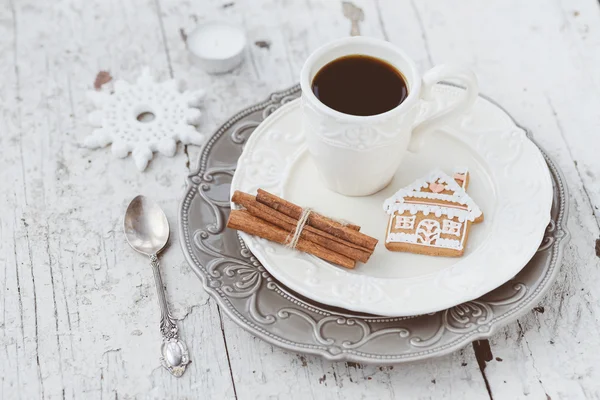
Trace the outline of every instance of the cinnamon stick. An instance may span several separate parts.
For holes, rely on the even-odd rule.
[[[230,214],[227,227],[245,232],[281,244],[287,244],[289,235],[285,230],[273,225],[268,222],[254,216],[247,211],[243,210],[233,210]],[[326,261],[351,269],[355,267],[356,262],[350,258],[327,249],[319,245],[302,238],[299,238],[296,248],[301,251],[314,255]]]
[[[257,201],[256,197],[240,191],[235,191],[232,200],[233,202],[243,206],[248,209],[249,207],[256,208],[255,212],[263,214],[263,215],[256,214],[249,210],[252,213],[262,219],[270,220],[263,216],[264,214],[268,214],[272,216],[271,218],[277,218],[293,225],[294,230],[297,224],[298,219],[293,218],[279,211]],[[365,247],[344,240],[331,234],[310,226],[306,225],[303,230],[309,231],[337,242],[348,246],[371,254],[373,252]]]
[[[258,201],[271,207],[277,209],[285,214],[294,218],[297,220],[300,216],[302,214],[303,208],[285,200],[262,189],[258,189],[257,196],[256,195]],[[344,224],[321,215],[321,219],[334,225],[344,226],[352,230],[360,231],[361,227],[352,223]]]
[[[378,240],[367,235],[363,234],[340,223],[316,213],[311,213],[307,222],[308,225],[323,231],[347,241],[366,248],[370,250],[374,250]],[[302,208],[261,189],[258,189],[256,199],[257,201],[293,218],[298,220],[302,212]]]
[[[310,226],[306,225],[303,229],[300,237],[323,247],[327,249],[361,262],[366,263],[373,252],[368,249],[343,240],[339,238]],[[296,228],[298,221],[284,214],[257,201],[255,197],[249,194],[238,191],[236,191],[232,197],[232,201],[237,204],[242,206],[253,215],[279,227],[287,231],[288,235],[293,234]]]

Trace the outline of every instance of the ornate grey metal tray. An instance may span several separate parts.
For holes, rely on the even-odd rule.
[[[541,148],[553,178],[554,194],[551,220],[540,248],[526,267],[511,280],[483,297],[436,313],[412,317],[392,318],[361,314],[316,303],[294,293],[274,279],[255,258],[235,232],[225,228],[229,207],[230,182],[245,142],[262,120],[283,104],[299,97],[299,86],[272,94],[268,100],[241,111],[224,124],[210,139],[201,153],[197,170],[188,177],[188,187],[180,207],[179,224],[183,250],[190,265],[219,306],[239,325],[253,334],[275,345],[294,351],[320,355],[328,359],[383,364],[411,361],[442,355],[459,349],[475,340],[488,337],[497,329],[531,309],[552,283],[560,266],[563,250],[569,235],[566,229],[567,189],[560,171]]]

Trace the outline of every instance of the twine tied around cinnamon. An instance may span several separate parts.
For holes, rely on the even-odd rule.
[[[302,209],[302,212],[298,221],[294,232],[286,247],[293,249],[295,249],[297,245],[303,230],[306,225],[308,221],[309,217],[313,210],[308,207]]]

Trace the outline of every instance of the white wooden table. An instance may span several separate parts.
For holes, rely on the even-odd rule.
[[[466,64],[479,74],[482,92],[500,102],[553,155],[567,178],[571,198],[569,226],[572,235],[557,282],[537,308],[490,339],[443,358],[415,364],[384,367],[330,362],[277,349],[251,336],[222,315],[185,262],[176,232],[161,262],[169,299],[194,362],[183,377],[175,380],[159,364],[158,312],[152,271],[145,259],[128,248],[121,229],[123,212],[130,199],[140,193],[154,197],[166,211],[174,229],[185,177],[197,158],[199,148],[180,146],[174,159],[156,156],[145,173],[139,173],[131,159],[115,160],[108,149],[89,151],[80,144],[91,131],[85,120],[92,107],[85,97],[100,70],[108,70],[113,77],[134,80],[146,64],[162,79],[174,77],[184,80],[188,87],[208,89],[202,132],[210,133],[233,113],[295,83],[305,57],[323,42],[350,34],[350,21],[343,16],[341,2],[332,0],[169,0],[2,0],[0,4],[0,284],[0,399],[128,399],[132,398],[247,399],[424,398],[567,399],[600,398],[600,179],[600,6],[596,0],[445,0],[353,0],[364,12],[361,34],[385,38],[405,49],[424,71],[435,64],[448,61]],[[199,23],[224,19],[243,26],[250,40],[245,64],[229,75],[209,76],[190,63],[184,37]]]

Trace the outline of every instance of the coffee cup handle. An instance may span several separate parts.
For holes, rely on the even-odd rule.
[[[430,102],[434,100],[433,89],[436,84],[442,81],[455,81],[465,88],[459,99],[458,99],[417,124],[413,127],[412,136],[409,146],[409,151],[416,152],[422,147],[423,137],[423,133],[427,132],[454,119],[460,115],[468,111],[472,106],[477,98],[479,91],[479,87],[477,79],[474,73],[469,68],[454,65],[442,64],[435,67],[425,73],[422,79],[421,99],[426,102]]]

